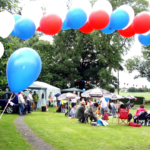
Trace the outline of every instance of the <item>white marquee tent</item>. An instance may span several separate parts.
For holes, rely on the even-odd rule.
[[[56,94],[61,92],[62,91],[58,88],[43,82],[35,81],[34,83],[27,88],[25,92],[24,92],[26,96],[28,95],[30,90],[31,90],[33,95],[34,91],[36,91],[36,92],[39,96],[39,98],[37,106],[39,108],[41,108],[41,105],[46,105],[48,100],[48,95],[49,97],[50,92],[52,92],[52,98],[54,98]],[[41,96],[44,95],[43,97]]]

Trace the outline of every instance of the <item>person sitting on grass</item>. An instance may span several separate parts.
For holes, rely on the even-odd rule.
[[[107,123],[109,119],[108,111],[106,110],[104,110],[104,115],[102,119],[106,121]]]
[[[75,117],[76,110],[76,106],[75,106],[71,109],[70,114],[70,116],[73,117]]]
[[[86,123],[88,123],[88,118],[89,116],[91,121],[94,120],[94,122],[98,122],[97,121],[96,111],[98,107],[98,103],[94,103],[96,104],[91,105],[84,111],[85,119]]]
[[[80,104],[77,108],[75,115],[76,119],[77,117],[79,122],[84,123],[85,121],[84,113],[85,109],[85,101],[81,101],[83,102],[80,102]]]

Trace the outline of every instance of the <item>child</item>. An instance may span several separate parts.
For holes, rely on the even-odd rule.
[[[107,112],[109,111],[105,110],[104,111],[104,115],[102,119],[106,121],[107,122],[108,122],[109,116]]]

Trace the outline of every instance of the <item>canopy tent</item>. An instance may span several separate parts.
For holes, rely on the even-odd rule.
[[[80,96],[80,93],[83,92],[81,89],[74,88],[71,88],[67,89],[62,89],[61,92],[64,93],[71,92],[75,92],[73,91],[77,92],[77,95]]]
[[[35,90],[38,95],[39,95],[39,99],[37,105],[38,108],[41,108],[41,105],[46,105],[47,103],[50,92],[52,92],[52,93],[51,97],[54,98],[56,94],[61,92],[59,88],[53,86],[43,82],[35,81],[34,83],[30,85],[27,89],[30,89],[32,91],[32,95],[33,94]],[[29,94],[29,90],[27,90],[24,92],[26,96]]]
[[[74,88],[70,88],[68,89],[64,89],[60,91],[63,92],[75,92],[73,91],[80,92],[84,92],[80,89]]]

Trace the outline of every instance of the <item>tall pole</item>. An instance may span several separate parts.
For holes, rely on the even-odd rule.
[[[119,94],[119,68],[118,70],[118,96]]]

